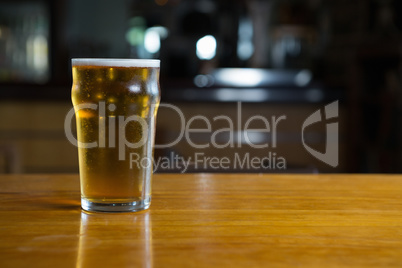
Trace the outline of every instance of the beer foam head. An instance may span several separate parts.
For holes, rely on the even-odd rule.
[[[72,59],[72,65],[75,66],[94,66],[127,67],[135,67],[152,68],[156,68],[160,67],[160,60],[150,59],[119,59],[99,58],[76,58]]]

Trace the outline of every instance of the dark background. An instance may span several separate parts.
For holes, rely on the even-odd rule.
[[[64,116],[70,107],[71,73],[70,59],[76,57],[129,58],[161,58],[161,76],[162,102],[176,104],[189,116],[205,109],[210,117],[220,113],[233,116],[237,101],[242,101],[246,113],[276,114],[301,115],[301,119],[290,119],[281,136],[286,138],[279,154],[290,160],[288,172],[372,172],[399,173],[402,169],[401,130],[401,81],[402,31],[401,1],[383,0],[311,0],[223,1],[201,0],[152,0],[142,1],[128,0],[12,1],[0,0],[0,151],[2,172],[77,172],[76,148],[65,142],[63,127]],[[340,166],[334,169],[302,154],[298,134],[301,120],[313,112],[336,100],[340,101]],[[244,70],[263,70],[265,75],[273,75],[279,79],[252,86],[220,83],[214,73],[223,68],[240,68]],[[204,60],[197,55],[196,44],[203,36],[213,36],[217,43],[214,58]],[[167,112],[161,111],[157,139],[164,140],[175,130],[169,128]],[[192,154],[184,145],[170,150],[156,151],[157,156],[169,155],[172,151],[184,156]],[[320,137],[315,140],[319,149],[325,136],[325,123],[313,131]],[[308,74],[306,82],[296,83],[293,74]],[[146,48],[147,37],[154,46]],[[224,155],[224,153],[210,151],[206,154]]]

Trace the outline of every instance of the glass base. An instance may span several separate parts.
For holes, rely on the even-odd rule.
[[[134,212],[144,210],[149,208],[151,201],[151,197],[149,197],[143,200],[129,202],[121,203],[113,203],[109,202],[107,203],[90,201],[83,197],[81,199],[81,208],[87,211],[98,212]]]

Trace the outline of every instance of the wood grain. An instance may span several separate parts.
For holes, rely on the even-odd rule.
[[[209,267],[402,267],[402,175],[327,175],[173,174],[159,174],[154,176],[152,205],[149,210],[137,213],[104,214],[81,212],[78,175],[18,175],[0,176],[0,267]]]

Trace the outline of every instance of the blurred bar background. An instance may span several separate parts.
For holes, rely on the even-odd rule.
[[[287,166],[286,172],[345,172],[398,173],[402,172],[401,116],[402,2],[397,0],[212,0],[84,0],[0,0],[0,173],[78,172],[77,148],[67,141],[64,131],[64,119],[71,107],[71,57],[128,58],[161,58],[161,77],[162,101],[179,107],[187,119],[199,114],[211,120],[220,114],[237,120],[240,101],[242,124],[253,115],[260,115],[269,118],[286,115],[286,119],[279,123],[276,148],[254,149],[241,140],[236,140],[237,147],[195,149],[184,140],[168,148],[155,150],[155,157],[194,157],[195,153],[211,156],[232,158],[236,154],[264,157],[269,152],[285,159]],[[306,151],[301,141],[301,130],[304,120],[315,111],[339,99],[339,165],[334,168],[316,159]],[[179,116],[171,109],[161,108],[158,115],[156,143],[168,144],[178,136],[181,125]],[[305,133],[306,142],[318,151],[325,152],[326,122],[310,125]],[[215,172],[285,172],[274,168],[259,170],[211,170],[207,168],[188,172],[210,171]],[[255,143],[272,143],[272,136],[256,132],[249,138]],[[211,133],[198,133],[190,138],[197,144],[205,144],[211,141]],[[206,128],[204,121],[199,120],[192,123],[191,128]],[[222,122],[216,122],[212,127],[212,131],[228,127]],[[223,144],[229,139],[223,131],[218,138]],[[252,128],[263,128],[262,122],[255,121]],[[181,170],[164,170],[170,172]]]

